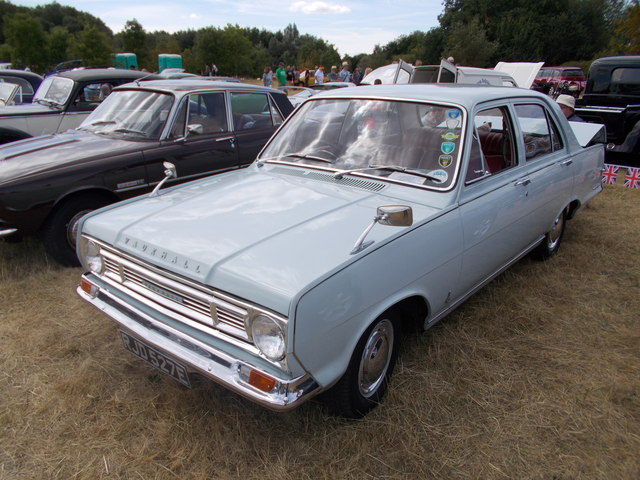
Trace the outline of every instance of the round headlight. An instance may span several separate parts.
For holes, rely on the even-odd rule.
[[[285,336],[279,324],[275,320],[264,314],[259,314],[254,319],[251,326],[252,335],[254,343],[259,350],[268,358],[275,361],[280,360],[284,357],[285,351]]]
[[[87,240],[84,246],[84,263],[88,266],[89,270],[95,273],[102,273],[103,267],[104,266],[102,257],[100,255],[100,247],[96,243],[91,240]]]

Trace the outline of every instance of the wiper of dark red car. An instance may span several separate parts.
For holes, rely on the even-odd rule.
[[[409,169],[400,166],[390,165],[370,165],[367,167],[365,167],[343,170],[334,173],[334,178],[341,179],[345,175],[356,172],[370,170],[389,170],[418,176],[434,181],[441,182],[441,178],[430,174],[421,170]]]

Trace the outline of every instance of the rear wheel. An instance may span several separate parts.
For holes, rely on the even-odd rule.
[[[533,257],[538,260],[545,260],[555,254],[558,250],[564,233],[566,216],[566,210],[563,210],[556,219],[552,228],[545,236],[543,240],[532,252]]]
[[[392,373],[397,355],[397,341],[398,319],[396,313],[391,310],[376,319],[363,335],[359,341],[352,355],[347,371],[334,387],[327,394],[328,406],[334,414],[348,418],[359,419],[377,405],[387,390],[389,379]]]
[[[63,266],[79,266],[80,264],[76,254],[76,243],[78,224],[80,219],[88,213],[109,203],[106,199],[98,196],[84,196],[69,199],[58,205],[50,216],[45,225],[43,231],[43,242],[47,253]]]

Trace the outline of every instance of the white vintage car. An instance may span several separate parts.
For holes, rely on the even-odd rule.
[[[400,325],[416,323],[428,329],[502,271],[528,253],[544,260],[558,250],[566,223],[591,198],[602,190],[603,144],[582,147],[556,104],[543,94],[518,88],[427,85],[385,85],[334,90],[311,97],[289,118],[248,168],[163,190],[96,211],[82,219],[77,251],[85,270],[77,293],[117,322],[125,348],[188,386],[192,374],[201,374],[271,409],[288,410],[322,391],[335,413],[356,419],[378,404],[388,386],[397,352]],[[170,164],[166,175],[176,174]]]

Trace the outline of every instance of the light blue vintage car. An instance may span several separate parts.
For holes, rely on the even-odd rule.
[[[193,373],[207,377],[266,407],[285,411],[324,391],[334,413],[355,419],[377,405],[387,388],[396,357],[400,325],[410,323],[431,327],[498,274],[529,252],[542,260],[557,252],[566,223],[587,201],[602,190],[603,144],[582,147],[557,105],[545,95],[518,88],[421,85],[394,85],[341,89],[311,97],[294,112],[248,168],[153,193],[88,214],[81,223],[77,252],[86,271],[77,292],[117,322],[125,348],[188,386]],[[167,177],[176,173],[169,163]]]

